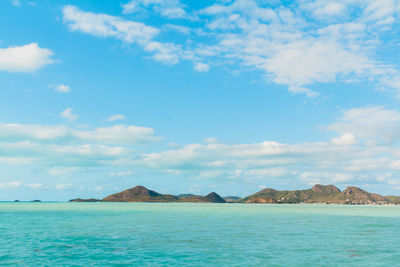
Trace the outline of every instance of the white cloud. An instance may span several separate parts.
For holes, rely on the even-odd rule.
[[[13,181],[11,182],[7,182],[9,183],[4,182],[0,182],[0,188],[17,188],[21,186],[22,184],[22,182],[18,181]]]
[[[119,114],[114,114],[116,115],[113,115],[106,119],[106,121],[111,122],[117,121],[120,120],[124,120],[127,118],[123,115]]]
[[[65,126],[50,126],[11,124],[0,124],[0,164],[29,164],[46,170],[46,174],[58,177],[68,177],[92,168],[116,178],[134,175],[131,170],[143,172],[159,173],[186,178],[200,179],[235,180],[251,183],[266,183],[270,179],[278,179],[286,183],[320,183],[387,184],[389,177],[392,184],[400,174],[400,150],[397,146],[379,142],[382,138],[395,142],[399,132],[400,112],[382,107],[364,107],[343,111],[337,122],[330,124],[325,128],[340,135],[326,142],[288,144],[271,141],[248,144],[225,144],[213,138],[207,138],[204,144],[190,144],[182,146],[175,146],[167,150],[141,153],[130,147],[136,144],[143,144],[160,140],[151,128],[121,125],[83,130]],[[10,186],[5,182],[2,187]]]
[[[64,125],[40,125],[18,124],[0,124],[0,140],[5,140],[20,141],[31,140],[36,142],[49,141],[59,142],[62,141],[86,142],[105,144],[122,144],[129,145],[150,143],[152,142],[159,141],[161,138],[154,136],[154,129],[152,128],[129,125],[115,125],[108,127],[101,127],[85,130],[68,127]]]
[[[55,176],[64,177],[62,176],[67,176],[73,173],[75,173],[81,170],[82,169],[78,167],[60,166],[54,166],[56,167],[51,167],[48,171],[49,174]]]
[[[384,25],[393,24],[397,15],[400,10],[400,6],[398,0],[372,0],[366,1],[367,5],[363,11],[363,19],[367,21],[371,21],[376,23],[376,25],[380,26]]]
[[[309,89],[309,88],[293,86],[290,86],[288,90],[293,93],[296,94],[306,94],[306,96],[310,98],[314,98],[318,96],[320,94],[316,92]]]
[[[163,25],[163,29],[166,31],[171,30],[187,35],[191,33],[191,28],[185,26],[172,24],[168,23],[168,24]]]
[[[65,6],[63,9],[63,21],[68,24],[70,29],[74,31],[79,31],[101,37],[114,37],[128,43],[132,43],[145,44],[160,32],[157,28],[145,25],[144,23],[126,20],[119,17],[102,14],[97,14],[89,12],[85,12],[74,6]]]
[[[184,9],[184,5],[178,0],[133,0],[123,5],[122,4],[124,14],[128,14],[136,12],[142,11],[146,8],[151,8],[162,16],[172,19],[186,18],[189,16]]]
[[[55,189],[59,190],[63,190],[67,189],[73,185],[71,184],[59,184],[55,186]]]
[[[400,112],[393,109],[386,109],[381,106],[376,106],[372,107],[356,108],[343,111],[342,116],[337,122],[330,124],[327,128],[332,131],[335,131],[341,134],[353,134],[354,136],[362,139],[366,139],[378,141],[382,141],[386,143],[392,143],[396,141],[400,138]]]
[[[43,185],[39,183],[29,183],[31,184],[27,184],[27,187],[35,189],[38,189],[43,187]]]
[[[355,135],[351,133],[346,133],[340,136],[341,137],[331,139],[331,143],[335,145],[352,145],[356,143],[357,141]]]
[[[317,7],[314,11],[314,15],[315,15],[318,17],[322,18],[325,16],[330,16],[339,15],[343,13],[346,8],[346,6],[344,3],[338,2],[328,2],[321,6]]]
[[[144,50],[150,52],[154,52],[153,59],[164,63],[173,65],[178,63],[180,59],[180,47],[172,43],[163,43],[152,41],[153,42],[149,42],[144,46]]]
[[[60,85],[55,86],[55,90],[58,92],[63,93],[67,93],[71,92],[70,86],[62,84],[58,84]]]
[[[60,125],[58,126],[39,125],[19,124],[13,124],[9,123],[9,124],[0,123],[0,138],[10,138],[14,139],[27,138],[31,138],[41,140],[52,139],[63,138],[67,136],[69,131],[70,131],[68,127]]]
[[[72,31],[79,31],[100,37],[113,37],[129,44],[136,44],[142,47],[145,51],[153,53],[153,59],[168,64],[175,64],[179,62],[181,55],[181,51],[180,46],[173,43],[163,43],[152,40],[160,33],[159,29],[140,22],[132,21],[119,17],[82,11],[78,8],[74,6],[65,6],[63,9],[63,19]]]
[[[277,52],[272,57],[265,60],[264,64],[265,70],[274,75],[274,82],[300,88],[304,85],[311,84],[315,82],[331,82],[337,80],[339,74],[345,75],[353,73],[362,74],[370,65],[368,59],[362,56],[345,49],[335,41],[309,40],[301,40],[292,42],[282,46],[278,47]]]
[[[72,122],[73,121],[77,120],[78,119],[78,115],[77,115],[73,113],[73,109],[72,108],[68,108],[64,110],[60,113],[60,115],[61,117],[67,120]]]
[[[218,140],[214,137],[209,137],[207,138],[206,139],[205,137],[204,142],[209,143],[218,143]]]
[[[311,172],[305,172],[300,175],[301,179],[306,182],[310,185],[318,184],[322,183],[327,184],[348,183],[354,180],[354,176],[350,174],[346,173],[342,173],[332,172],[333,173],[319,172],[315,173]]]
[[[193,61],[195,71],[209,71],[210,66],[217,65],[235,69],[240,68],[239,64],[248,68],[261,70],[265,74],[267,81],[286,86],[290,92],[304,94],[308,97],[317,97],[320,93],[314,88],[315,84],[336,82],[353,83],[368,81],[372,89],[376,88],[385,91],[393,91],[400,96],[400,73],[397,66],[379,60],[379,51],[387,41],[381,37],[390,30],[400,11],[398,0],[367,0],[337,1],[319,0],[313,1],[305,0],[295,1],[292,5],[267,7],[263,3],[251,0],[222,1],[199,10],[186,12],[183,4],[177,0],[132,0],[122,5],[124,14],[136,13],[150,15],[159,14],[167,18],[184,18],[195,19],[200,28],[184,28],[164,22],[156,27],[114,16],[85,12],[74,6],[67,6],[63,8],[64,20],[71,29],[102,37],[113,37],[129,44],[137,44],[152,55],[153,59],[166,64],[176,64],[183,60]],[[160,29],[175,29],[186,33],[185,38],[176,38],[172,40],[166,35],[160,34]]]
[[[104,143],[109,144],[116,144],[114,143],[123,144],[148,143],[153,142],[161,139],[153,136],[154,132],[154,129],[145,127],[132,126],[120,125],[115,125],[110,127],[100,127],[95,129],[91,131],[78,131],[74,133],[74,136],[78,138],[78,139]]]
[[[20,0],[12,0],[12,5],[17,7],[21,7],[21,3]]]
[[[201,72],[208,72],[210,67],[208,66],[210,65],[206,64],[199,62],[200,63],[196,63],[194,67],[195,70]]]
[[[53,53],[51,50],[39,47],[37,43],[26,44],[28,45],[18,46],[13,46],[6,48],[0,48],[0,71],[19,72],[31,72],[35,71],[44,66],[56,62],[52,59]]]
[[[131,1],[127,3],[122,5],[123,10],[123,14],[129,14],[135,12],[135,11],[137,8],[137,1]]]
[[[133,174],[133,172],[131,171],[121,171],[119,172],[111,172],[110,175],[112,177],[117,177],[132,176]]]

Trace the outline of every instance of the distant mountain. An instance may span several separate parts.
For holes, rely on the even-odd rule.
[[[176,196],[165,194],[160,194],[152,190],[150,190],[142,186],[138,186],[118,193],[113,194],[102,199],[103,202],[175,202],[179,200]]]
[[[231,203],[236,202],[240,200],[241,200],[241,198],[237,196],[225,196],[227,197],[222,197],[225,201]]]
[[[227,202],[216,193],[214,192],[211,193],[205,196],[194,195],[190,195],[190,194],[185,197],[179,199],[180,202],[191,202],[210,203],[223,203]]]
[[[190,197],[196,196],[198,195],[190,194],[180,194],[176,196],[180,199]]]
[[[377,194],[371,193],[354,186],[349,186],[344,190],[342,191],[334,185],[327,185],[327,186],[316,184],[311,189],[301,190],[285,191],[280,191],[268,188],[247,197],[238,202],[251,203],[304,203],[351,204],[389,204],[395,202],[397,197],[385,197]],[[400,198],[397,199],[400,203]]]

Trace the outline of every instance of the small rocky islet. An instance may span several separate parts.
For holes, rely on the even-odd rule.
[[[368,192],[360,188],[353,186],[349,186],[343,191],[333,185],[325,185],[315,184],[312,188],[303,190],[277,190],[270,188],[265,189],[244,198],[234,196],[222,197],[216,193],[212,192],[205,196],[189,194],[173,195],[167,194],[163,194],[150,190],[143,186],[138,186],[113,194],[102,199],[84,199],[78,198],[70,200],[70,202],[181,202],[204,203],[242,203],[287,204],[312,203],[335,204],[373,204],[377,205],[396,204],[400,204],[400,196],[384,196],[377,194]]]

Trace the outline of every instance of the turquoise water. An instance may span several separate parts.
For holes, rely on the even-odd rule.
[[[140,266],[275,266],[400,266],[400,206],[350,206],[328,205],[275,205],[156,203],[12,203],[2,202],[0,206],[0,265],[39,266],[123,266],[127,265]]]

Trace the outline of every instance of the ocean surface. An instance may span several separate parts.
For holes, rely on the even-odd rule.
[[[166,203],[21,203],[0,202],[0,265],[25,266],[203,266],[400,266],[400,206],[352,206],[330,205],[294,205]]]

